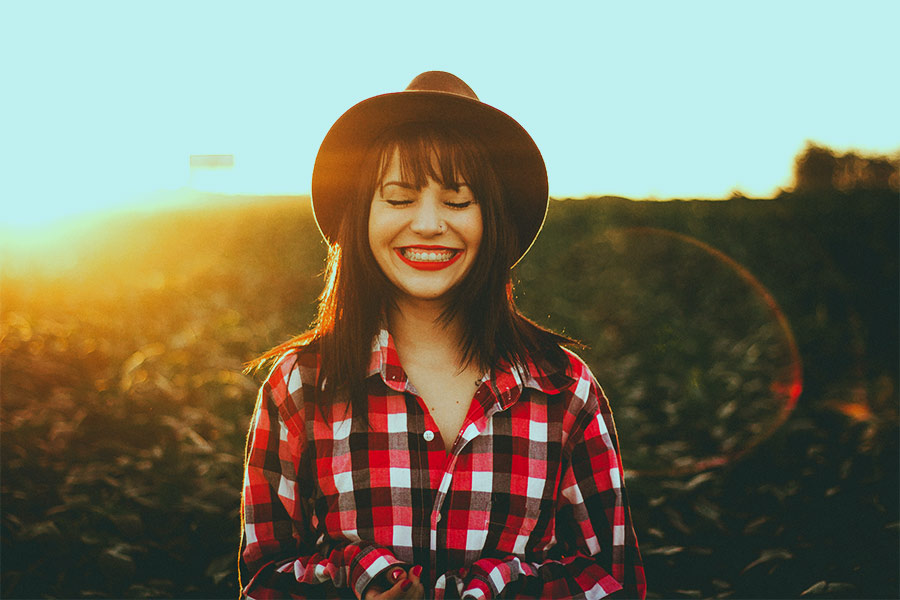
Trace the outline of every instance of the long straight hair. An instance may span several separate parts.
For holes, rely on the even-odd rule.
[[[385,174],[396,151],[399,157],[401,177],[421,190],[430,179],[448,188],[464,182],[470,187],[482,213],[483,231],[479,250],[470,269],[462,281],[450,291],[446,308],[439,318],[444,325],[457,321],[462,324],[461,367],[473,363],[484,371],[501,363],[524,364],[534,355],[553,367],[562,368],[568,360],[560,346],[574,341],[536,325],[517,310],[514,301],[510,268],[522,252],[510,212],[514,199],[507,197],[483,146],[468,135],[431,123],[408,123],[386,131],[369,150],[359,173],[347,175],[357,177],[356,194],[349,201],[327,255],[324,288],[319,298],[318,314],[310,330],[270,350],[248,365],[251,370],[298,348],[318,344],[322,360],[316,385],[316,401],[323,409],[339,394],[348,396],[355,414],[367,414],[366,377],[371,357],[372,341],[385,322],[388,310],[393,306],[396,291],[375,260],[368,241],[368,222],[372,199]]]

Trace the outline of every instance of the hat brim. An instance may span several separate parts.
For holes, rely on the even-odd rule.
[[[393,126],[409,122],[438,122],[454,127],[475,137],[485,146],[503,188],[518,235],[519,250],[516,262],[527,252],[543,225],[548,206],[548,184],[546,167],[541,154],[533,140],[520,124],[503,112],[479,101],[451,93],[415,90],[391,93],[369,98],[348,109],[333,125],[320,146],[313,170],[311,192],[314,215],[322,236],[330,243],[334,240],[342,216],[356,191],[354,187],[366,152],[383,132]]]

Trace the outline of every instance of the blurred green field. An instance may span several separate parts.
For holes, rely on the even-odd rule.
[[[584,342],[583,354],[610,398],[619,430],[637,532],[645,558],[651,598],[897,597],[900,448],[898,444],[898,263],[900,204],[894,192],[785,196],[772,200],[637,202],[614,198],[553,202],[543,233],[514,274],[519,306],[531,317]],[[2,536],[0,595],[5,598],[56,597],[234,598],[236,590],[242,448],[259,380],[241,373],[243,363],[305,327],[313,317],[325,251],[305,200],[272,198],[152,215],[111,217],[69,230],[68,238],[39,260],[5,251],[0,296],[0,429]],[[795,410],[787,408],[803,385]]]

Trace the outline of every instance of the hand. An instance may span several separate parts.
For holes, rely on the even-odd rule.
[[[422,570],[422,566],[414,566],[408,573],[399,567],[388,571],[386,575],[375,579],[367,588],[363,600],[389,600],[396,599],[411,600],[424,598],[424,588],[420,581],[420,577]]]

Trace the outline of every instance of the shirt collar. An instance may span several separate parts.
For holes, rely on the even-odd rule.
[[[530,388],[551,395],[559,393],[573,381],[564,369],[554,368],[541,360],[539,365],[530,355],[525,364],[512,364],[504,360],[482,376],[481,382],[487,382],[494,393],[501,409],[505,409],[516,402],[525,388]],[[407,375],[403,369],[392,337],[386,328],[382,328],[373,340],[371,357],[367,376],[379,375],[388,387],[398,392],[410,391]]]
[[[408,378],[402,366],[392,337],[386,329],[382,328],[375,337],[372,344],[372,352],[367,376],[380,375],[386,385],[397,392],[407,391],[408,385]]]

